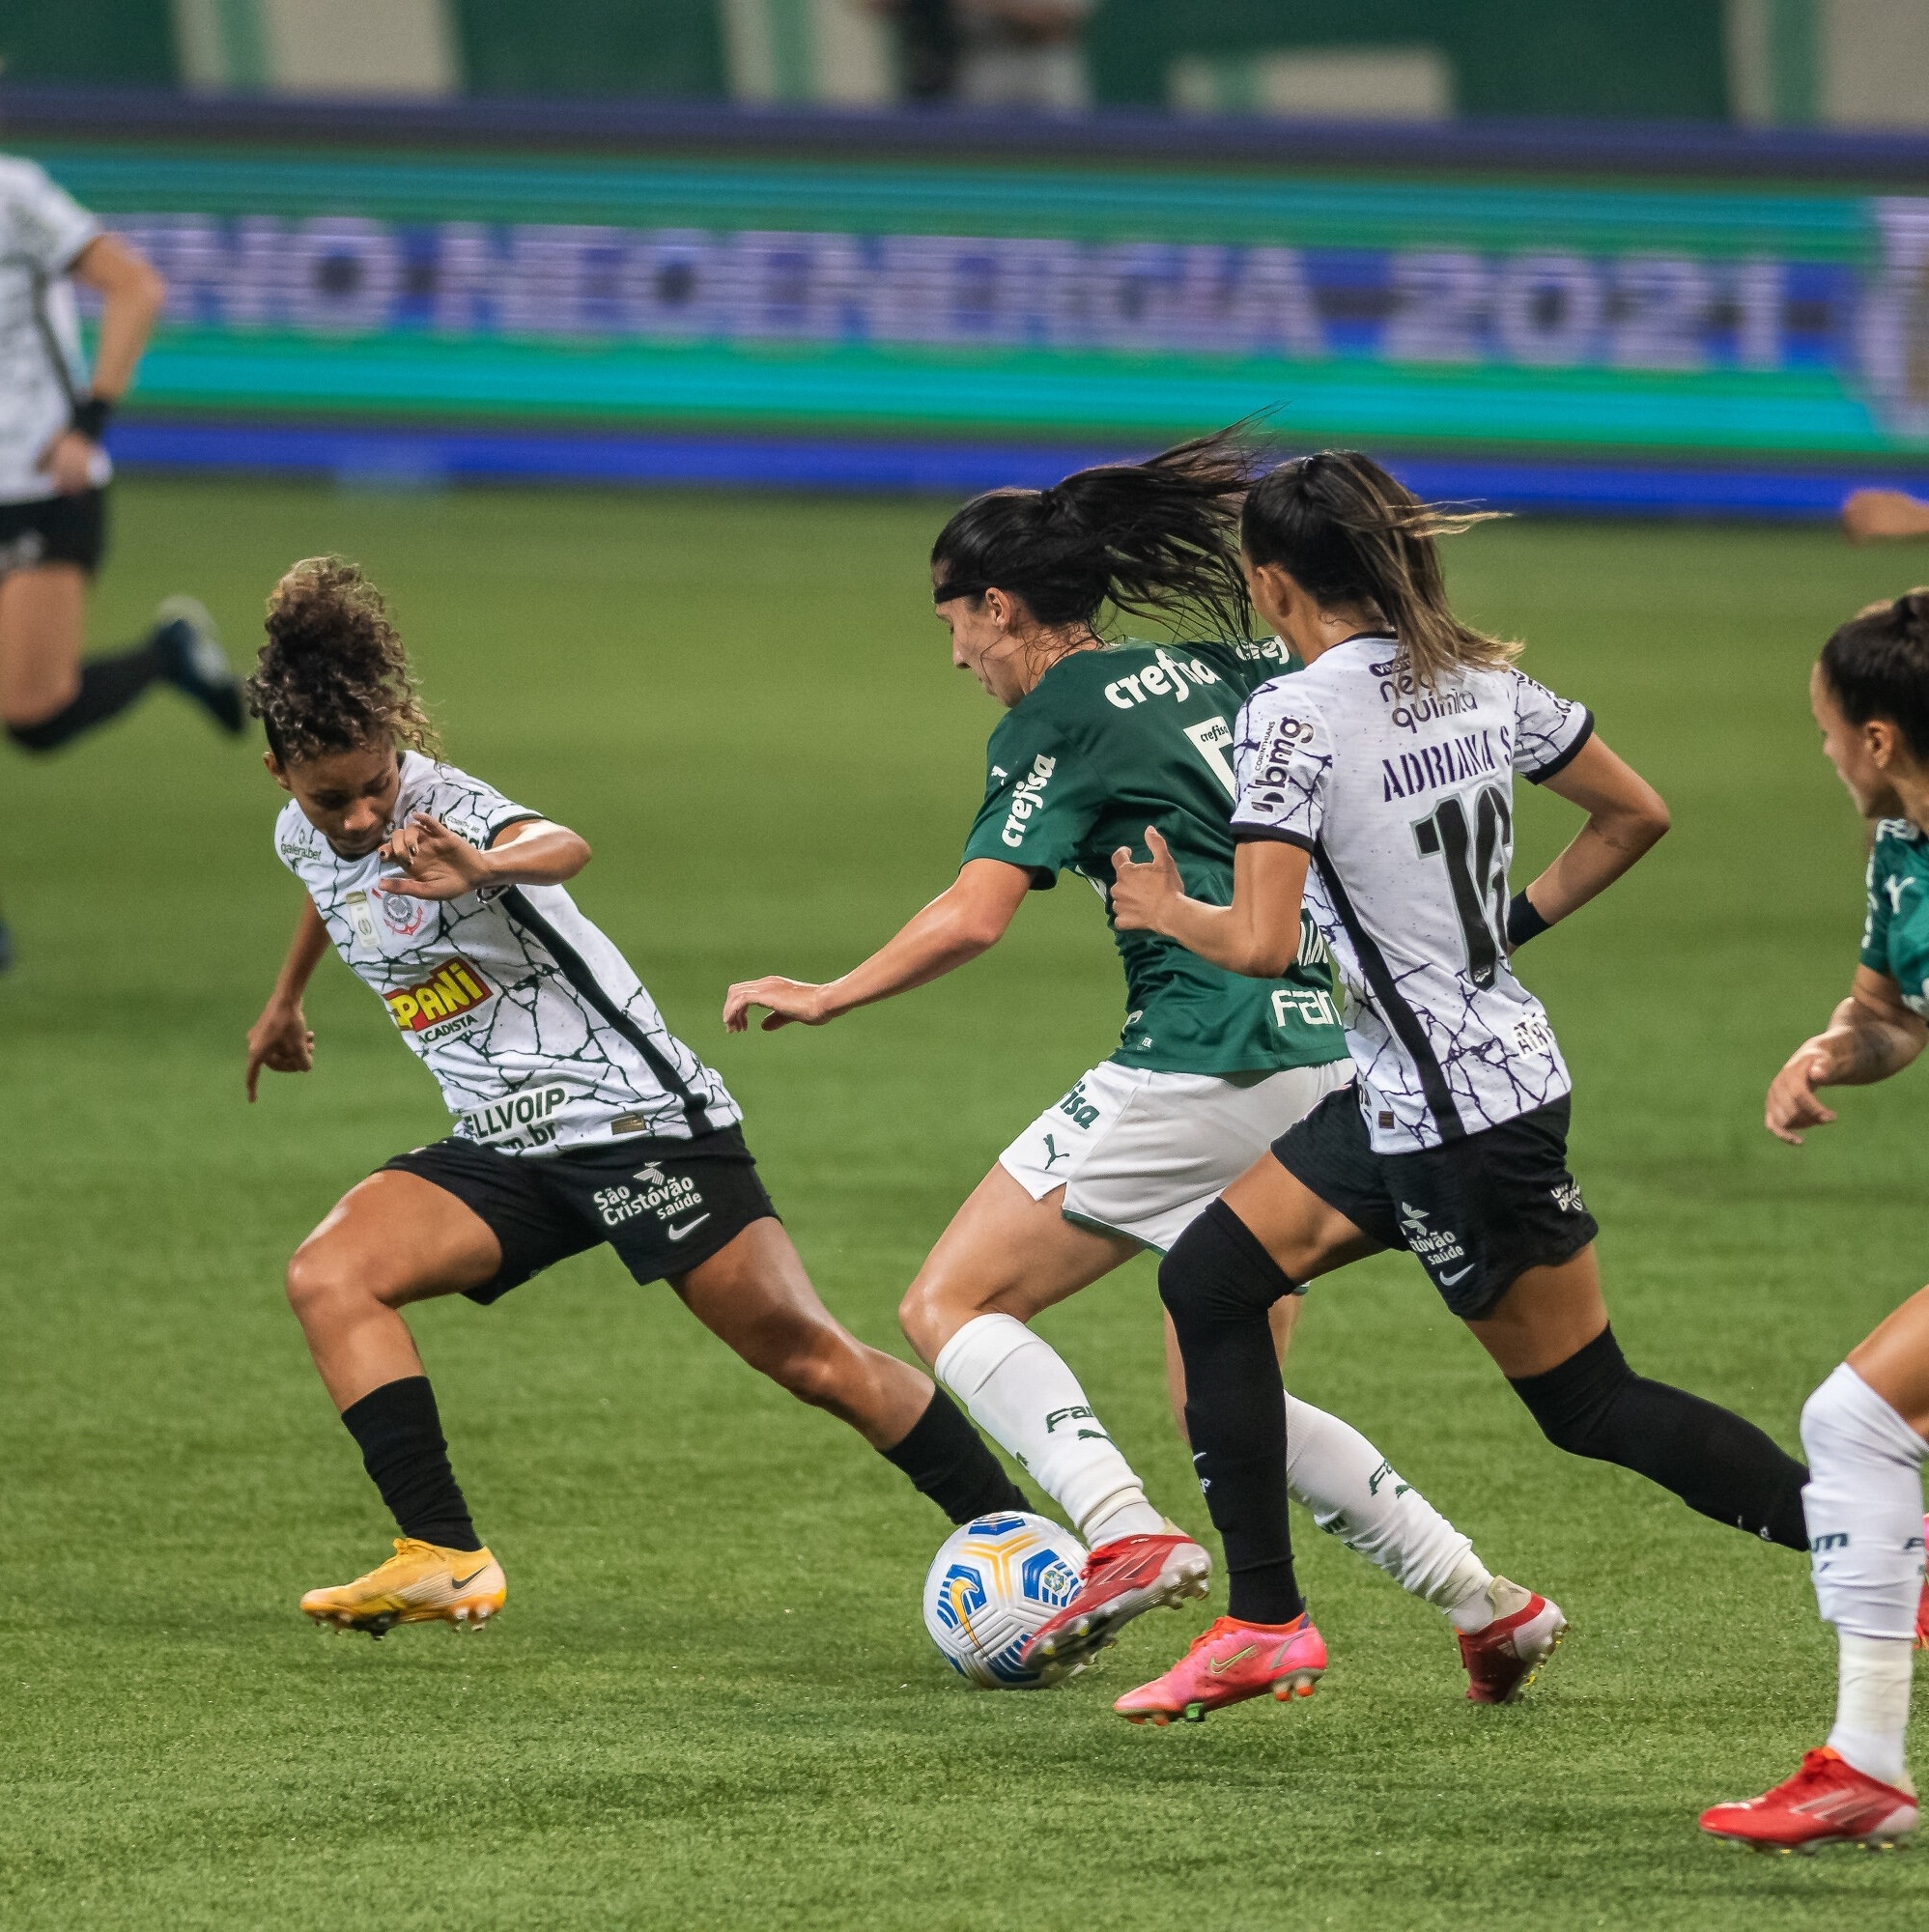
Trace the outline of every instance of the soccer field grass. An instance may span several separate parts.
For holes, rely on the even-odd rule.
[[[1560,1599],[1574,1634],[1519,1708],[1472,1710],[1445,1623],[1297,1518],[1303,1577],[1334,1660],[1318,1697],[1141,1733],[1108,1710],[1212,1614],[1145,1618],[1090,1676],[1049,1694],[970,1692],[929,1648],[917,1600],[944,1520],[854,1435],[757,1380],[660,1289],[638,1290],[606,1251],[570,1263],[485,1312],[457,1300],[412,1316],[477,1520],[510,1575],[508,1611],[484,1636],[407,1629],[378,1644],[310,1631],[295,1598],[369,1566],[391,1532],[280,1296],[285,1255],[345,1187],[390,1153],[441,1132],[440,1101],[366,991],[326,961],[309,1004],[319,1065],[241,1103],[241,1038],[269,987],[298,901],[269,842],[278,794],[255,762],[166,696],[56,763],[0,762],[1,890],[20,961],[0,986],[5,1267],[0,1273],[0,1925],[24,1928],[1026,1927],[1899,1927],[1929,1924],[1925,1856],[1755,1861],[1700,1838],[1696,1810],[1780,1777],[1828,1728],[1833,1660],[1800,1560],[1694,1517],[1632,1476],[1556,1454],[1408,1260],[1384,1256],[1317,1286],[1290,1368],[1293,1387],[1364,1427],[1501,1570]],[[902,1350],[894,1307],[923,1251],[1008,1137],[1114,1042],[1121,987],[1097,906],[1077,884],[1031,899],[1005,945],[950,980],[821,1030],[726,1039],[717,1010],[731,978],[838,971],[947,882],[979,795],[991,704],[949,666],[922,566],[940,508],[702,497],[356,497],[287,486],[127,485],[93,622],[98,646],[133,634],[159,594],[195,589],[251,656],[262,596],[292,557],[340,548],[388,587],[456,759],[589,837],[597,855],[577,893],[744,1103],[765,1176],[827,1300],[869,1341]],[[1759,1126],[1764,1083],[1847,983],[1858,925],[1861,834],[1805,715],[1805,668],[1831,623],[1923,566],[1807,532],[1519,526],[1482,530],[1451,553],[1462,608],[1528,639],[1527,668],[1596,708],[1603,733],[1670,798],[1677,829],[1627,883],[1524,955],[1577,1072],[1574,1163],[1600,1218],[1610,1306],[1635,1367],[1734,1403],[1793,1447],[1802,1396],[1929,1268],[1919,1186],[1925,1075],[1842,1097],[1842,1123],[1792,1153]],[[1189,1528],[1207,1520],[1164,1403],[1154,1279],[1144,1260],[1045,1319],[1117,1438]],[[1569,809],[1523,786],[1522,881],[1574,825]]]

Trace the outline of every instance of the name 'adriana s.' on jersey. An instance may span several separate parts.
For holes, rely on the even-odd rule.
[[[720,1077],[668,1031],[644,986],[614,945],[579,911],[562,886],[492,888],[441,902],[379,892],[382,856],[342,859],[291,801],[276,820],[277,854],[307,890],[343,961],[382,999],[399,1034],[437,1078],[460,1137],[515,1154],[547,1154],[573,1146],[638,1136],[685,1139],[730,1125],[742,1117]],[[478,847],[487,848],[509,825],[539,817],[466,773],[410,751],[403,755],[395,825],[425,811]]]
[[[1512,974],[1505,942],[1516,772],[1541,782],[1568,764],[1593,731],[1591,715],[1511,667],[1447,673],[1433,690],[1418,686],[1388,637],[1358,637],[1328,650],[1304,670],[1272,679],[1253,692],[1234,729],[1239,794],[1232,824],[1236,837],[1285,839],[1311,853],[1305,903],[1333,955],[1347,995],[1347,1032],[1373,1148],[1384,1153],[1417,1151],[1494,1126],[1566,1094],[1572,1082],[1543,1007]]]

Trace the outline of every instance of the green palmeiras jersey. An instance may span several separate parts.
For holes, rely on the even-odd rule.
[[[1233,722],[1252,689],[1296,665],[1282,643],[1160,645],[1129,641],[1063,657],[1003,720],[990,738],[985,797],[966,845],[965,859],[995,859],[1027,869],[1037,889],[1053,886],[1061,869],[1079,873],[1109,900],[1113,851],[1123,845],[1145,860],[1147,826],[1156,826],[1171,847],[1190,895],[1224,905],[1232,898],[1234,846],[1229,820],[1237,788],[1232,760]],[[1296,966],[1277,980],[1250,980],[1212,966],[1161,934],[1113,931],[1127,979],[1127,1013],[1115,1062],[1156,1071],[1225,1075],[1326,1064],[1346,1056],[1327,952],[1310,922],[1303,920],[1304,942]]]
[[[1859,954],[1860,963],[1894,980],[1906,1004],[1917,1014],[1929,1019],[1929,839],[1907,819],[1881,820],[1867,868],[1867,912]]]

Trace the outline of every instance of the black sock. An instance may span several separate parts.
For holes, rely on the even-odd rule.
[[[1723,1407],[1671,1386],[1637,1377],[1628,1365],[1610,1327],[1552,1371],[1510,1381],[1551,1441],[1574,1454],[1621,1464],[1669,1490],[1699,1513],[1795,1550],[1809,1547],[1800,1494],[1809,1472],[1760,1430]]]
[[[1228,1576],[1228,1614],[1249,1624],[1286,1624],[1306,1609],[1294,1576],[1289,1524],[1285,1406],[1267,1310],[1293,1286],[1257,1238],[1223,1202],[1216,1201],[1186,1228],[1159,1268],[1159,1291],[1174,1321],[1186,1372],[1186,1418],[1195,1464],[1213,1522],[1223,1537]]]
[[[138,698],[163,671],[162,654],[152,636],[145,643],[116,655],[89,659],[80,668],[80,691],[65,708],[32,724],[7,724],[8,734],[24,749],[43,753],[58,749],[90,728],[111,719]]]
[[[360,1447],[366,1470],[405,1536],[457,1550],[476,1550],[483,1547],[473,1528],[466,1501],[452,1472],[431,1385],[426,1377],[414,1376],[383,1384],[343,1411],[342,1420]]]
[[[983,1516],[1030,1509],[1029,1502],[943,1387],[934,1385],[932,1398],[919,1421],[897,1444],[880,1452],[958,1525]]]

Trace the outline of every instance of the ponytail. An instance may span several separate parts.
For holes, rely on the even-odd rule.
[[[1219,638],[1243,639],[1249,632],[1250,611],[1237,553],[1237,512],[1253,474],[1253,460],[1233,430],[1170,448],[1141,464],[1103,466],[1078,471],[1047,490],[1001,489],[979,496],[956,513],[940,533],[931,553],[936,601],[980,596],[994,586],[1023,601],[1033,617],[1047,629],[1094,624],[1102,606],[1168,619],[1188,610]]]
[[[1917,587],[1890,602],[1869,606],[1836,630],[1827,641],[1820,658],[1824,679],[1848,722],[1858,726],[1878,718],[1895,724],[1915,760],[1929,762],[1929,588]]]
[[[1309,594],[1323,603],[1370,607],[1398,641],[1402,661],[1417,684],[1428,688],[1455,670],[1497,668],[1511,661],[1520,647],[1467,626],[1448,607],[1436,538],[1461,533],[1499,513],[1460,513],[1424,503],[1372,460],[1356,452],[1324,451],[1279,466],[1254,484],[1243,507],[1240,541],[1253,565],[1277,564],[1289,572]]]

